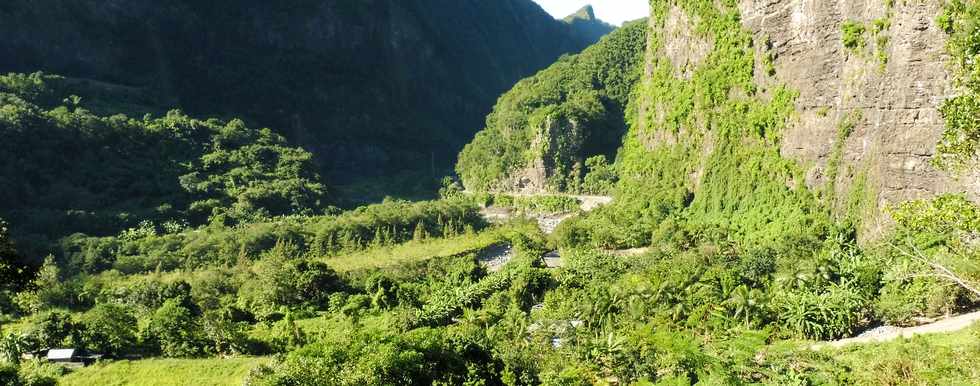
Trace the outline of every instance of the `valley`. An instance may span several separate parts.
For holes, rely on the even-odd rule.
[[[0,383],[2,386],[88,385],[913,385],[980,384],[980,173],[980,4],[973,0],[915,1],[647,0],[650,13],[616,27],[596,18],[600,2],[567,16],[550,15],[533,0],[299,1],[287,4],[242,0],[152,2],[13,0],[0,5]]]

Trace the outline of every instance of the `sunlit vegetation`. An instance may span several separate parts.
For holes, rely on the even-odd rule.
[[[549,188],[558,191],[601,193],[608,189],[615,178],[605,166],[605,157],[612,157],[626,129],[624,112],[631,94],[640,77],[647,31],[645,20],[625,25],[579,55],[564,57],[547,69],[518,83],[512,90],[502,96],[487,121],[486,128],[461,152],[456,169],[468,189],[480,191],[501,189],[503,181],[530,164],[532,160],[541,159],[547,171]]]
[[[977,32],[980,27],[980,8],[972,1],[953,0],[946,3],[943,14],[938,17],[937,23],[949,36],[947,46],[955,65],[955,80],[960,87],[961,94],[945,101],[940,109],[946,124],[946,130],[937,148],[938,155],[932,162],[941,168],[958,172],[962,172],[976,166],[980,149],[980,126],[976,118],[980,112],[980,74],[977,70],[976,57],[980,52],[980,36]]]
[[[120,115],[96,115],[88,110],[86,98],[67,94],[72,88],[64,78],[37,73],[30,75],[12,74],[0,77],[0,134],[4,139],[0,145],[0,187],[0,210],[18,225],[15,231],[25,243],[21,246],[37,255],[58,238],[78,232],[100,236],[111,235],[145,221],[156,222],[171,230],[206,223],[234,223],[254,221],[280,215],[321,213],[326,206],[326,190],[313,167],[310,152],[289,145],[283,137],[267,129],[249,128],[242,121],[198,120],[174,110],[159,118],[148,115],[138,119]]]
[[[219,358],[200,360],[176,359],[156,359],[137,361],[121,361],[102,364],[73,372],[59,380],[59,385],[74,386],[102,386],[129,385],[182,386],[190,382],[203,386],[239,386],[254,367],[269,362],[270,358]]]
[[[842,36],[841,40],[844,47],[855,52],[860,52],[866,45],[866,38],[865,36],[867,28],[863,23],[851,20],[843,22],[841,29],[842,31]]]
[[[309,154],[266,130],[250,130],[239,121],[197,120],[178,112],[137,120],[88,112],[85,97],[54,97],[63,79],[39,74],[0,76],[0,130],[45,151],[34,154],[3,142],[14,154],[0,177],[25,179],[0,207],[12,225],[0,223],[0,385],[204,384],[291,385],[413,385],[804,384],[977,384],[980,329],[834,349],[817,343],[850,337],[880,325],[909,325],[980,308],[980,206],[961,193],[895,204],[884,209],[895,224],[877,239],[859,241],[857,228],[876,197],[864,173],[839,193],[844,144],[861,120],[857,112],[841,117],[820,185],[806,186],[804,166],[780,155],[781,134],[795,115],[796,92],[775,78],[768,39],[745,30],[735,1],[653,1],[651,21],[630,24],[580,55],[566,58],[503,95],[485,130],[459,157],[462,184],[447,176],[437,200],[412,202],[392,199],[346,211],[328,206],[325,186],[309,170]],[[614,195],[614,202],[583,214],[574,196],[498,194],[499,184],[541,154],[549,154],[552,190]],[[661,51],[669,37],[662,27],[680,12],[687,15],[695,36],[713,46],[684,77]],[[943,107],[949,128],[937,162],[961,168],[975,156],[967,114],[952,105],[972,103],[972,87]],[[972,73],[973,26],[980,17],[976,4],[952,1],[940,20],[965,77]],[[100,364],[72,371],[21,355],[53,347],[75,347],[106,355]],[[550,236],[529,219],[490,224],[480,213],[497,207],[528,215],[571,214]],[[79,152],[94,146],[118,150],[85,155],[87,174],[42,162],[63,146]],[[859,46],[867,31],[846,31],[843,45]],[[547,150],[535,136],[555,127],[585,131],[548,133]],[[27,130],[44,131],[63,142],[50,146]],[[582,138],[596,138],[613,149],[586,149]],[[84,222],[72,223],[71,207],[85,208]],[[34,180],[20,170],[42,171],[54,177]],[[889,25],[875,22],[872,34],[884,34]],[[50,197],[27,194],[66,189]]]

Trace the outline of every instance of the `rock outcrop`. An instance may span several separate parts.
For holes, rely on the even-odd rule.
[[[744,24],[756,36],[758,56],[771,55],[776,79],[800,93],[796,101],[798,117],[785,129],[780,153],[799,161],[807,170],[807,186],[834,186],[840,207],[848,195],[859,194],[871,203],[866,215],[875,220],[863,224],[864,232],[872,236],[887,226],[887,216],[882,216],[882,209],[893,203],[949,192],[966,192],[976,197],[978,186],[975,179],[950,176],[934,168],[929,162],[944,129],[944,122],[938,110],[943,100],[955,92],[948,69],[944,34],[935,23],[941,5],[937,2],[887,2],[883,0],[789,1],[743,0],[739,6]],[[865,27],[858,47],[846,48],[841,40],[843,23],[856,23]],[[866,192],[856,192],[858,184]],[[765,83],[765,77],[759,76],[758,82]],[[765,73],[760,62],[759,74]]]

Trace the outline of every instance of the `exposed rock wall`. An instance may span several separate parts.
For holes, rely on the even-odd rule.
[[[840,210],[848,196],[860,195],[869,202],[863,232],[871,237],[889,224],[882,210],[891,203],[949,192],[967,192],[975,198],[979,188],[975,178],[955,178],[935,169],[929,162],[945,126],[938,109],[942,101],[955,92],[946,63],[945,36],[935,22],[941,6],[939,1],[896,1],[890,9],[883,0],[796,0],[792,1],[742,0],[739,7],[744,25],[755,34],[760,58],[770,49],[777,79],[798,91],[797,117],[784,132],[781,148],[782,155],[796,159],[807,169],[807,184],[814,188],[828,185],[832,176],[837,176],[833,184]],[[865,25],[864,47],[848,48],[842,44],[842,25],[849,20]],[[840,127],[853,120],[853,129],[841,143]],[[874,20],[889,27],[875,34]],[[840,162],[833,162],[835,151]]]

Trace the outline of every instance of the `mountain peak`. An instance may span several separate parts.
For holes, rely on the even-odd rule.
[[[568,16],[564,19],[567,23],[575,20],[592,21],[597,20],[595,14],[594,9],[592,5],[587,5],[574,13]]]

